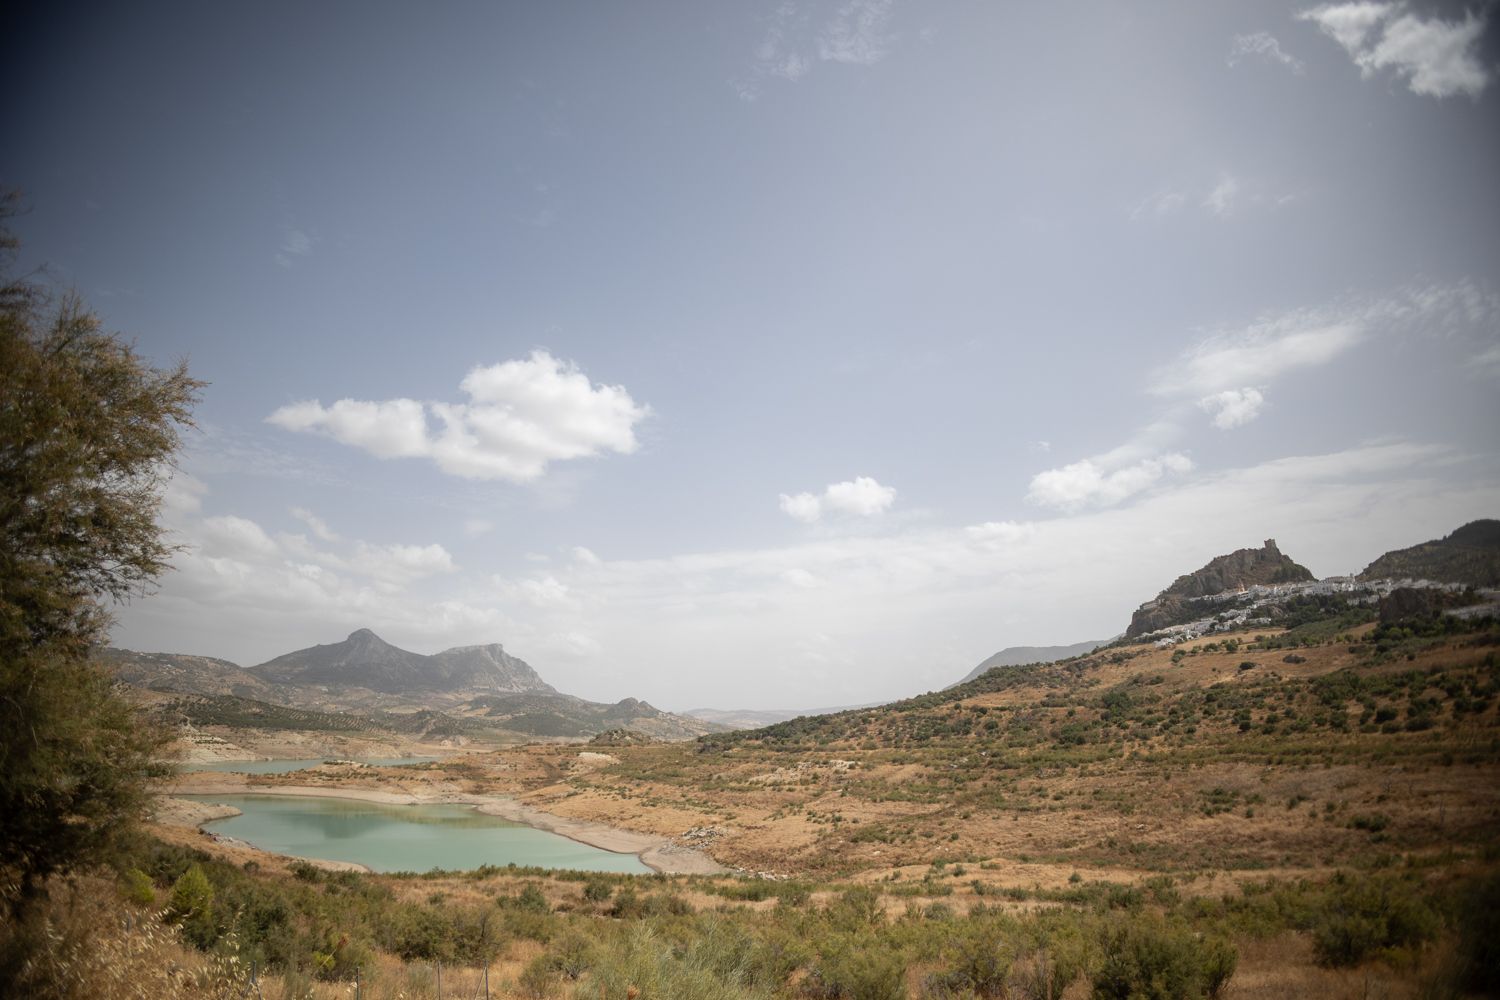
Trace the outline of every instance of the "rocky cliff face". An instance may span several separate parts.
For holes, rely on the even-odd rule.
[[[1281,552],[1273,539],[1268,539],[1260,549],[1247,548],[1217,557],[1195,572],[1181,576],[1153,600],[1136,611],[1125,636],[1133,638],[1183,621],[1186,602],[1219,593],[1251,586],[1310,581],[1315,579],[1312,573]]]
[[[544,681],[528,663],[506,652],[499,643],[457,647],[445,650],[428,658],[428,669],[433,676],[442,678],[447,688],[479,688],[513,693],[530,692],[556,694],[556,690]]]

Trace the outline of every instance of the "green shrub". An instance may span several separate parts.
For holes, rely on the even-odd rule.
[[[873,942],[866,936],[846,935],[823,943],[820,954],[811,967],[803,988],[807,995],[818,1000],[905,1000],[904,964],[899,953],[886,948],[872,947]]]
[[[1316,961],[1321,965],[1339,967],[1354,966],[1374,954],[1413,947],[1431,939],[1437,931],[1437,917],[1411,886],[1386,878],[1352,879],[1341,874],[1335,880],[1328,897],[1312,928]]]
[[[139,869],[133,867],[126,870],[121,876],[120,891],[123,898],[130,902],[145,906],[154,906],[156,902],[154,883],[150,877]]]
[[[1130,918],[1116,924],[1105,933],[1102,959],[1092,978],[1094,1000],[1187,1000],[1218,995],[1231,977],[1237,963],[1237,953],[1231,944],[1220,938],[1203,938],[1184,927],[1170,925],[1158,916]]]

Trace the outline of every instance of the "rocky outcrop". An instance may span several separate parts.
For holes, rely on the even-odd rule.
[[[1279,551],[1274,539],[1267,539],[1260,549],[1247,548],[1217,557],[1195,572],[1181,576],[1153,600],[1142,605],[1133,616],[1125,637],[1132,638],[1182,622],[1193,616],[1187,609],[1189,602],[1212,595],[1253,586],[1314,581],[1314,574]]]

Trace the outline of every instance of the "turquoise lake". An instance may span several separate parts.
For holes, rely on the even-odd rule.
[[[279,774],[317,766],[332,758],[313,758],[258,761],[224,761],[209,763],[179,763],[180,769],[185,772],[228,772],[252,774]],[[428,762],[443,759],[438,757],[404,757],[400,758],[349,758],[374,766],[401,766]]]
[[[184,795],[196,801],[223,803],[241,810],[242,815],[205,824],[205,829],[241,840],[263,850],[300,857],[355,862],[378,872],[474,869],[482,865],[516,865],[594,871],[649,874],[652,870],[632,854],[619,854],[579,843],[561,836],[489,816],[463,805],[390,805],[327,797],[256,795]]]

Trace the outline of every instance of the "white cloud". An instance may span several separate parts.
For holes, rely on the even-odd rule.
[[[1033,477],[1027,497],[1029,502],[1074,512],[1083,508],[1112,506],[1154,485],[1166,475],[1184,473],[1192,469],[1193,464],[1187,456],[1176,452],[1142,459],[1131,464],[1112,468],[1093,459],[1086,459],[1058,468],[1044,471]]]
[[[275,554],[278,546],[259,525],[247,519],[232,515],[222,515],[203,519],[200,539],[205,552],[212,555],[224,555],[241,558],[252,558]]]
[[[818,497],[810,493],[804,492],[794,495],[781,494],[779,498],[780,509],[789,516],[805,523],[811,523],[821,518],[822,508],[821,502]]]
[[[1205,197],[1202,202],[1202,206],[1221,218],[1229,216],[1233,211],[1237,197],[1240,191],[1240,182],[1231,175],[1223,174],[1215,186]]]
[[[1461,21],[1425,18],[1410,11],[1405,3],[1356,2],[1325,5],[1301,12],[1297,17],[1314,23],[1345,50],[1366,78],[1385,68],[1407,81],[1408,88],[1417,95],[1443,98],[1464,94],[1476,100],[1490,83],[1490,73],[1480,56],[1479,45],[1487,18],[1468,10]]]
[[[1391,296],[1355,298],[1330,306],[1268,314],[1243,327],[1216,330],[1185,351],[1177,360],[1154,371],[1148,383],[1149,392],[1158,396],[1186,396],[1196,398],[1249,385],[1263,386],[1274,378],[1294,370],[1327,364],[1366,340],[1378,336],[1466,336],[1495,322],[1500,312],[1500,298],[1468,281],[1454,284],[1407,288]]]
[[[1227,430],[1249,423],[1257,417],[1264,402],[1264,396],[1258,389],[1247,387],[1242,389],[1226,390],[1201,398],[1198,405],[1213,414],[1213,424],[1220,429]]]
[[[569,607],[573,605],[569,586],[550,575],[542,577],[523,580],[514,584],[514,591],[520,598],[537,607],[548,608]]]
[[[320,431],[345,444],[357,447],[381,458],[416,457],[428,454],[431,449],[423,403],[402,398],[383,402],[373,402],[342,399],[327,407],[315,399],[280,407],[265,419],[272,424],[293,431]]]
[[[1003,548],[1034,536],[1037,530],[1035,524],[1010,521],[992,522],[966,527],[964,532],[975,544],[993,549]]]
[[[494,530],[495,525],[488,519],[476,517],[465,518],[463,525],[463,532],[470,537],[478,537],[488,534]]]
[[[595,566],[600,565],[601,560],[593,551],[586,547],[582,546],[576,546],[572,548],[571,553],[573,560],[580,565],[585,566]]]
[[[319,540],[326,542],[336,542],[340,540],[338,535],[331,530],[323,520],[305,508],[299,507],[293,507],[289,509],[293,517],[307,525],[308,527]]]
[[[820,59],[867,66],[876,64],[888,54],[893,37],[887,28],[892,14],[892,0],[851,0],[839,8],[835,16],[825,27],[819,39]]]
[[[1312,314],[1295,313],[1264,320],[1239,331],[1211,336],[1190,349],[1179,361],[1156,372],[1150,388],[1157,395],[1187,393],[1203,395],[1248,383],[1263,383],[1292,369],[1326,364],[1359,342],[1364,334],[1362,325],[1355,322],[1323,322],[1326,318]]]
[[[853,480],[829,485],[826,489],[823,500],[825,507],[862,517],[874,516],[888,509],[894,501],[897,492],[894,488],[883,486],[871,477],[858,477]]]
[[[637,405],[623,386],[595,385],[574,364],[561,362],[539,349],[528,358],[472,369],[460,385],[471,401],[464,403],[423,403],[409,399],[372,402],[343,399],[326,408],[316,400],[284,406],[267,417],[268,422],[293,431],[317,431],[382,458],[429,457],[445,472],[464,478],[530,482],[542,476],[551,462],[593,456],[607,450],[626,455],[637,450],[634,425],[650,414],[649,406]],[[428,410],[442,427],[434,433],[428,426]]]
[[[871,517],[882,513],[894,503],[896,489],[879,484],[874,478],[860,476],[856,479],[828,485],[821,496],[805,492],[794,495],[781,494],[779,498],[780,510],[803,523],[811,523],[820,519],[825,511],[834,511],[859,517]]]
[[[1287,67],[1294,73],[1300,74],[1305,70],[1302,62],[1283,50],[1275,37],[1268,32],[1261,31],[1234,37],[1228,62],[1232,68],[1247,57],[1252,56],[1278,63]]]
[[[793,567],[782,573],[781,578],[790,585],[804,589],[811,589],[817,587],[820,582],[818,578],[806,570],[799,567]]]
[[[348,562],[352,567],[378,580],[389,583],[405,583],[436,574],[453,572],[457,568],[447,550],[437,543],[422,546],[398,544],[379,545],[362,542],[356,543],[354,554]]]

